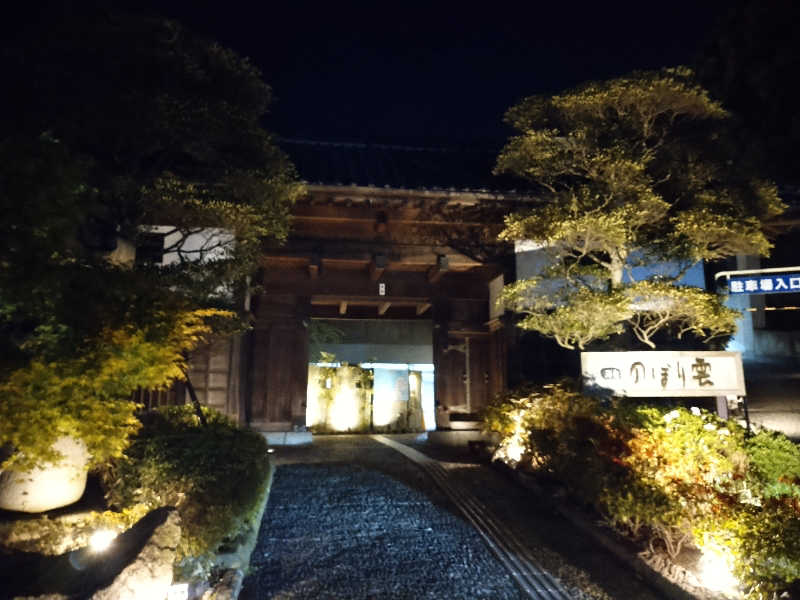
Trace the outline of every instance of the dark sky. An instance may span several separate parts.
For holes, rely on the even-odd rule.
[[[473,9],[465,2],[314,2],[291,0],[277,2],[229,0],[193,1],[164,0],[150,3],[150,7],[251,58],[262,70],[266,81],[274,88],[275,100],[266,126],[282,136],[324,140],[384,142],[415,145],[492,144],[508,136],[501,119],[505,110],[527,95],[559,91],[587,80],[613,77],[630,71],[691,63],[715,24],[721,4],[697,1],[619,3],[615,2],[527,2],[509,3],[483,0]],[[139,9],[144,3],[130,3]]]

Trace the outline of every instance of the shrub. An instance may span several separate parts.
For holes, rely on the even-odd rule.
[[[192,568],[190,557],[207,558],[227,542],[231,541],[257,525],[254,518],[270,468],[266,442],[262,434],[237,427],[222,415],[210,409],[203,409],[208,422],[207,426],[201,425],[189,406],[179,406],[160,409],[142,416],[143,426],[122,458],[113,462],[102,474],[107,499],[112,506],[121,509],[142,503],[151,509],[161,506],[176,506],[181,517],[182,535],[178,551],[179,570],[186,571]]]
[[[231,318],[232,313],[214,309],[180,312],[149,328],[130,327],[104,330],[87,344],[80,356],[45,361],[36,359],[0,378],[0,447],[6,445],[15,450],[0,466],[4,469],[26,471],[45,462],[58,461],[63,457],[51,447],[60,436],[72,436],[84,442],[91,457],[90,466],[98,466],[122,454],[130,437],[140,426],[134,415],[137,407],[130,395],[138,388],[158,389],[168,387],[175,380],[184,378],[186,352],[192,350],[211,330],[210,320]]]
[[[694,407],[690,410],[678,408],[668,411],[639,406],[626,409],[618,408],[618,426],[628,429],[627,454],[620,459],[628,472],[631,483],[625,490],[610,490],[605,510],[614,524],[625,523],[626,512],[616,512],[620,505],[614,495],[644,492],[637,503],[637,508],[650,516],[647,523],[652,540],[659,540],[671,556],[677,556],[683,544],[693,540],[695,529],[716,529],[715,523],[727,513],[732,500],[742,492],[746,460],[742,447],[743,433],[740,428],[721,422],[713,415]]]
[[[800,448],[784,436],[776,433],[764,430],[747,440],[746,449],[751,467],[751,472],[755,485],[759,486],[761,494],[767,498],[789,498],[800,499]]]
[[[800,578],[800,449],[780,433],[762,432],[748,439],[742,427],[694,407],[690,409],[639,405],[624,400],[604,401],[581,395],[575,383],[566,381],[550,386],[522,388],[492,402],[484,416],[486,429],[500,433],[500,443],[495,458],[557,478],[579,499],[596,507],[616,529],[654,545],[659,542],[672,557],[678,554],[685,543],[692,543],[706,553],[713,553],[726,562],[753,599],[766,600]]]

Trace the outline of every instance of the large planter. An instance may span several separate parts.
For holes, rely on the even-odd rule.
[[[83,495],[86,485],[89,454],[83,442],[67,436],[59,438],[52,446],[65,457],[57,463],[49,463],[25,472],[11,471],[0,472],[0,509],[34,513],[46,511],[76,502]]]

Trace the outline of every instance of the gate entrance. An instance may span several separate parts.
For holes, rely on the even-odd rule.
[[[433,343],[433,323],[429,320],[397,320],[325,319],[312,320],[306,422],[311,431],[418,432],[435,429]]]
[[[454,428],[474,420],[477,412],[506,385],[506,331],[502,316],[491,307],[490,290],[511,279],[498,257],[496,236],[503,223],[498,216],[510,209],[507,197],[495,192],[316,184],[307,186],[308,194],[293,207],[291,232],[284,246],[263,249],[257,285],[261,291],[253,300],[254,328],[249,337],[249,357],[245,368],[249,382],[245,396],[247,423],[263,431],[290,431],[305,427],[410,429]],[[329,323],[349,334],[342,341],[328,340],[330,361],[311,355],[316,323]],[[359,409],[333,426],[331,407],[348,394],[359,397]],[[332,375],[352,386],[331,396],[330,389],[318,385],[324,369],[337,369]],[[363,388],[355,383],[371,377],[372,397],[366,412]],[[424,345],[414,338],[414,332],[425,330]],[[341,370],[344,363],[360,372]],[[492,206],[496,218],[487,217]]]

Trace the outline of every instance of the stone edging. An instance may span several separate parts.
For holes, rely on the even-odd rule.
[[[236,600],[241,591],[245,573],[249,565],[250,559],[256,545],[260,529],[261,522],[266,509],[276,467],[270,458],[270,470],[265,482],[262,496],[253,528],[244,540],[233,553],[222,554],[217,556],[216,564],[225,568],[220,579],[213,588],[203,593],[202,600]]]

